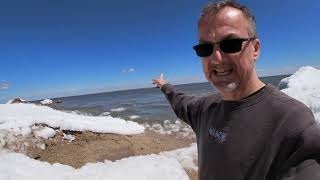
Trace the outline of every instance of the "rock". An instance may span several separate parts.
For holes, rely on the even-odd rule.
[[[57,103],[62,103],[62,100],[58,99],[59,100],[54,100],[54,103],[59,104]]]
[[[11,100],[7,102],[7,104],[11,104],[20,103],[30,103],[28,101],[20,98],[16,98],[13,100]]]

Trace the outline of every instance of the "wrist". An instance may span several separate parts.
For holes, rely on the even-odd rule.
[[[166,82],[159,87],[160,89],[161,91],[163,87],[164,86],[169,83]]]

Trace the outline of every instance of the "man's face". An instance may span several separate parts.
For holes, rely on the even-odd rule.
[[[242,44],[242,48],[239,52],[233,53],[224,53],[219,46],[215,45],[213,53],[210,56],[202,58],[203,71],[208,81],[214,85],[221,93],[231,93],[235,91],[244,91],[244,88],[249,85],[256,75],[254,64],[259,55],[260,44],[258,39],[250,41],[244,41]],[[199,42],[218,42],[225,39],[244,38],[251,38],[248,33],[249,23],[241,11],[230,7],[227,7],[220,10],[217,14],[213,15],[209,14],[202,18],[199,25]]]

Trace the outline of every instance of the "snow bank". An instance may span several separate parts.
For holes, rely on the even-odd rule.
[[[173,151],[161,152],[160,155],[164,155],[164,156],[176,159],[184,168],[189,170],[193,170],[197,171],[198,169],[197,164],[195,164],[194,160],[197,160],[197,147],[196,143],[194,143],[190,145],[190,147],[174,150]]]
[[[317,69],[309,66],[305,66],[307,67],[302,67],[295,73],[289,77],[286,78],[281,81],[280,84],[285,84],[286,88],[281,90],[283,91],[283,92],[292,97],[302,102],[308,106],[312,111],[314,114],[317,121],[320,122],[320,70]]]
[[[139,180],[147,180],[151,179],[156,180],[185,180],[189,179],[186,173],[185,169],[197,170],[193,160],[196,156],[196,145],[194,144],[187,148],[161,153],[158,156],[154,154],[150,155],[131,157],[114,162],[108,161],[96,163],[89,163],[79,169],[75,169],[70,166],[59,164],[51,164],[32,159],[23,154],[10,152],[6,150],[0,150],[0,180],[8,180],[12,179],[19,180],[31,179],[36,180],[59,180],[72,179],[83,180],[95,180],[99,179],[118,180],[122,179]],[[52,128],[46,127],[42,127],[42,124],[46,124],[52,127],[57,127],[68,130],[91,130],[95,132],[112,132],[129,133],[143,132],[144,128],[136,123],[131,122],[116,118],[109,117],[100,117],[86,116],[69,113],[61,112],[45,106],[39,106],[32,104],[6,104],[0,106],[0,136],[7,136],[18,133],[24,135],[32,132],[31,128],[36,136],[47,138],[53,136],[55,132]],[[64,139],[74,140],[73,136],[64,135]],[[45,149],[45,145],[39,142],[39,148]],[[2,147],[5,141],[0,141]],[[40,126],[32,126],[36,123]]]
[[[6,104],[10,104],[14,101],[12,100],[8,100],[10,101],[6,102]]]
[[[122,119],[118,118],[114,118],[110,116],[103,117],[91,116],[87,116],[70,113],[63,112],[44,106],[39,106],[32,104],[0,104],[0,130],[5,130],[13,133],[17,135],[25,135],[31,132],[30,128],[36,123],[41,124],[39,123],[45,124],[53,128],[60,128],[61,130],[82,131],[89,131],[101,133],[129,134],[136,134],[144,132],[144,127],[135,122],[130,121],[126,121]]]
[[[52,165],[46,162],[43,162],[32,159],[22,154],[16,153],[12,153],[0,152],[0,180],[10,180],[8,179],[20,180],[30,179],[35,180],[44,180],[42,179],[51,180],[96,180],[100,179],[117,180],[127,179],[134,180],[187,180],[189,179],[185,171],[179,161],[183,162],[184,155],[188,155],[188,153],[191,152],[196,153],[194,145],[186,149],[187,151],[185,154],[183,149],[172,151],[174,152],[165,152],[161,155],[150,155],[131,157],[116,161],[116,162],[107,161],[98,163],[89,163],[79,169],[74,169],[73,167],[56,163]],[[187,157],[186,163],[189,168],[190,159]]]

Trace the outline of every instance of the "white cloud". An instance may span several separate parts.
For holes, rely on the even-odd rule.
[[[135,68],[128,68],[130,69],[122,70],[123,73],[130,73],[135,71]]]
[[[135,71],[135,69],[133,68],[129,68],[128,71],[129,73]]]
[[[4,80],[3,79],[0,83],[0,90],[7,89],[9,89],[10,85],[10,83],[8,81]]]

